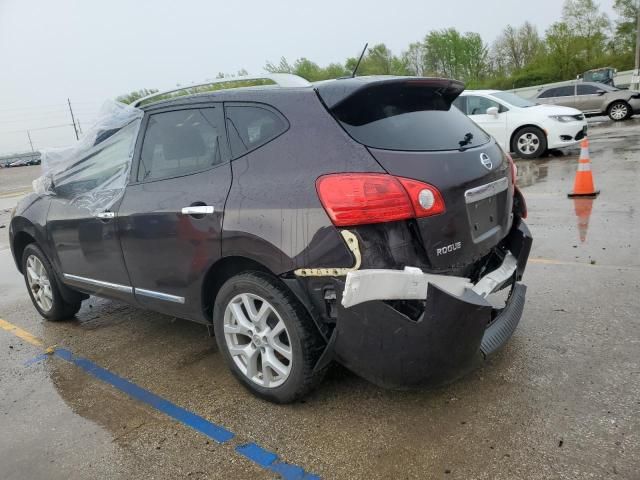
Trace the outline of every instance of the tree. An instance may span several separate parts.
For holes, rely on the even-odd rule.
[[[115,98],[118,101],[126,104],[130,104],[141,98],[158,92],[158,89],[139,89],[141,90],[136,90],[129,93],[121,95]]]
[[[598,66],[598,60],[602,58],[606,47],[608,34],[611,27],[610,21],[607,15],[599,11],[599,6],[592,0],[566,0],[563,7],[562,19],[574,37],[572,41],[576,43],[577,50],[584,61],[589,67]]]
[[[423,42],[415,42],[410,44],[408,49],[403,54],[403,58],[407,68],[412,75],[423,76],[425,73],[425,48]]]
[[[614,48],[623,53],[633,53],[635,49],[636,41],[637,22],[638,12],[638,5],[637,0],[615,0],[614,9],[620,18],[616,21]]]
[[[479,82],[489,71],[488,50],[479,34],[471,32],[460,34],[454,27],[444,30],[432,31],[424,38],[424,69],[427,74],[459,79],[466,81]]]
[[[403,56],[395,56],[385,44],[381,43],[367,49],[367,50],[358,68],[357,75],[407,75],[411,73]],[[346,60],[345,65],[348,74],[352,73],[358,61],[358,57],[351,57]]]
[[[543,43],[538,34],[536,27],[528,22],[526,22],[519,28],[508,25],[494,43],[492,50],[492,58],[494,63],[499,69],[506,73],[512,73],[521,69],[532,62],[540,53],[543,47]]]

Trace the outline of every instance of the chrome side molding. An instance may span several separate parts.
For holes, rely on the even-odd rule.
[[[104,288],[126,293],[140,295],[165,301],[183,304],[185,303],[185,298],[183,297],[164,293],[145,289],[135,288],[130,286],[103,281],[65,273],[63,275],[65,280],[73,282],[81,283],[95,287]]]
[[[82,283],[96,287],[102,288],[106,288],[126,293],[133,294],[133,287],[99,280],[93,279],[65,273],[63,275],[66,280]]]
[[[185,303],[185,298],[183,297],[168,294],[150,290],[145,289],[135,288],[135,294],[166,301],[183,304]]]
[[[465,192],[465,202],[468,204],[476,202],[493,196],[507,189],[508,187],[508,179],[505,177],[496,181],[477,187],[470,189]]]

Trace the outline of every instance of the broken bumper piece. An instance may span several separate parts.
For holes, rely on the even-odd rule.
[[[399,271],[379,270],[350,272],[343,289],[338,288],[337,322],[332,346],[334,358],[357,374],[376,384],[386,388],[405,388],[421,385],[435,386],[450,382],[465,374],[506,343],[516,329],[524,309],[526,286],[517,282],[522,276],[533,240],[525,224],[521,222],[513,228],[505,243],[510,251],[500,267],[485,276],[474,285],[464,278],[425,274],[417,269]],[[394,306],[393,299],[411,299],[424,301],[424,312],[416,319],[411,319]],[[511,285],[511,292],[503,309],[495,308],[486,300],[485,296],[505,285]]]
[[[513,278],[517,268],[518,261],[509,251],[499,268],[489,273],[473,285],[468,278],[425,273],[419,268],[407,267],[403,270],[375,269],[362,270],[349,272],[346,277],[345,286],[341,302],[343,307],[348,308],[361,303],[374,300],[423,300],[427,299],[429,283],[454,296],[462,297],[466,291],[470,290],[483,298],[499,289],[507,282]]]

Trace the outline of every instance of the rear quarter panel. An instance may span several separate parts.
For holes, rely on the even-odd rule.
[[[223,257],[237,255],[250,258],[264,265],[277,275],[303,267],[327,267],[350,266],[353,262],[352,256],[319,201],[315,186],[316,179],[323,174],[338,172],[383,172],[382,168],[362,145],[358,144],[347,135],[323,106],[314,91],[307,89],[271,98],[265,96],[260,100],[278,109],[290,122],[289,130],[264,146],[232,161],[233,181],[225,208],[222,250]]]

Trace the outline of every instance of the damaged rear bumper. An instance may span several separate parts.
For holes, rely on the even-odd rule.
[[[464,278],[425,274],[412,269],[408,271],[384,271],[367,276],[366,270],[348,274],[359,281],[356,289],[350,280],[337,288],[337,321],[330,347],[334,357],[352,371],[374,383],[387,388],[396,388],[447,383],[464,374],[506,343],[518,325],[525,303],[526,286],[519,283],[529,254],[532,238],[524,222],[519,222],[504,241],[509,251],[501,266],[481,279],[474,285]],[[415,321],[381,299],[389,300],[399,298],[425,300],[423,313]],[[511,285],[511,292],[504,308],[496,309],[484,298],[492,291],[505,286]],[[384,272],[398,274],[393,278],[384,276]],[[388,286],[386,290],[378,285],[381,280]]]

